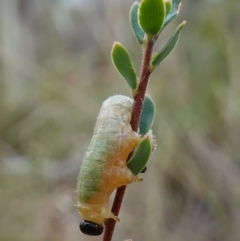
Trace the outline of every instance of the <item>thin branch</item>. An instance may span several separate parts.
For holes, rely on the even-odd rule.
[[[151,72],[149,67],[149,63],[152,55],[153,48],[155,43],[155,39],[153,39],[147,42],[143,52],[143,59],[141,68],[140,81],[139,87],[138,91],[134,97],[134,102],[131,120],[131,124],[132,130],[137,132],[140,118],[142,110],[144,98],[146,91],[149,78]],[[123,186],[117,189],[112,208],[112,210],[111,211],[115,214],[114,215],[118,216],[121,206],[126,188],[126,186]],[[111,241],[112,239],[113,234],[116,222],[116,221],[112,219],[108,219],[105,223],[105,228],[103,237],[102,241]],[[128,159],[128,161],[132,154],[131,152]]]
[[[155,40],[150,40],[152,41],[147,42],[144,50],[143,57],[142,65],[141,67],[140,82],[138,91],[134,97],[134,102],[131,120],[131,124],[132,130],[137,132],[142,109],[145,95],[150,74],[151,74],[150,69],[149,63],[151,58],[153,49],[155,42]]]

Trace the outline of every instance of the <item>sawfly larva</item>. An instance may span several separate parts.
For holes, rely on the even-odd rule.
[[[119,218],[112,213],[108,204],[111,193],[117,188],[121,186],[126,185],[132,182],[142,181],[142,178],[133,175],[131,171],[126,165],[126,161],[130,152],[137,146],[140,140],[140,135],[132,130],[130,123],[131,119],[131,114],[133,106],[133,100],[128,97],[120,95],[116,95],[109,98],[103,102],[95,127],[93,136],[82,163],[79,174],[77,186],[78,203],[77,206],[79,213],[83,220],[79,226],[82,232],[89,235],[100,235],[103,231],[105,220],[111,218],[119,222]]]

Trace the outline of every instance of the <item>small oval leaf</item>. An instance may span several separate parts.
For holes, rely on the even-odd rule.
[[[143,136],[150,130],[153,123],[155,112],[155,107],[153,101],[149,96],[145,96],[142,113],[141,116],[139,124],[139,133]]]
[[[172,6],[170,11],[167,15],[166,13],[166,17],[164,21],[163,28],[173,20],[178,14],[180,10],[181,4],[183,0],[172,0]]]
[[[165,0],[166,16],[167,16],[171,10],[172,6],[172,0]]]
[[[132,172],[135,175],[139,174],[144,168],[146,165],[149,159],[150,155],[152,151],[151,141],[150,141],[149,137],[145,137],[141,139],[138,146],[136,147],[132,156],[128,162],[127,165],[128,167]]]
[[[144,32],[151,36],[153,36],[157,35],[160,31],[163,25],[165,17],[165,5],[163,0],[142,0],[139,7],[138,11],[138,15],[139,23]]]
[[[144,32],[139,25],[138,20],[138,15],[139,3],[137,2],[135,2],[132,6],[130,10],[130,21],[133,32],[136,38],[141,45],[143,44],[143,41],[145,33]]]
[[[182,30],[186,23],[186,21],[185,21],[180,24],[171,37],[162,50],[158,53],[156,55],[152,60],[151,63],[151,69],[153,70],[157,66],[169,55],[176,45],[180,36],[180,34]]]
[[[137,88],[137,78],[136,73],[133,66],[128,52],[120,43],[116,42],[113,45],[112,51],[111,54],[112,56],[112,60],[115,66],[118,71],[127,82],[131,89],[134,90]]]

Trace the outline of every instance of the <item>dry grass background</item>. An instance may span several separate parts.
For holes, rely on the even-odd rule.
[[[78,228],[79,218],[74,206],[76,202],[75,189],[79,167],[92,133],[101,102],[109,96],[118,93],[129,95],[128,88],[111,64],[110,53],[113,42],[118,40],[128,48],[138,71],[141,59],[141,51],[131,32],[127,17],[132,1],[91,0],[85,5],[71,8],[56,1],[4,0],[0,2],[1,21],[0,26],[0,241],[54,241],[75,240],[88,241],[101,239],[81,235]],[[240,240],[240,86],[239,78],[240,74],[240,30],[240,4],[238,0],[224,1],[192,1],[185,0],[179,16],[164,33],[158,46],[162,45],[176,26],[183,20],[188,20],[176,49],[153,74],[148,91],[155,101],[157,110],[153,129],[158,143],[158,148],[152,157],[143,184],[133,184],[128,187],[114,239],[119,241],[131,238],[135,241],[236,241]]]

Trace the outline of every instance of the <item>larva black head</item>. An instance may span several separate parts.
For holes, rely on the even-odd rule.
[[[84,220],[83,219],[80,223],[79,227],[82,233],[86,234],[87,235],[93,236],[97,236],[102,234],[104,228],[102,227],[104,226],[88,221]]]

